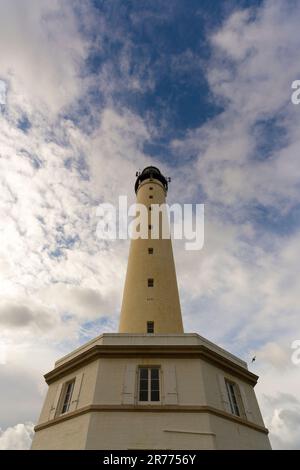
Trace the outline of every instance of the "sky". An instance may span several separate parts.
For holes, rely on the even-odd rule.
[[[255,354],[257,360],[248,368],[260,376],[256,391],[273,449],[300,449],[300,365],[292,362],[292,343],[300,338],[299,303],[300,281],[300,181],[299,144],[300,107],[291,103],[291,83],[300,78],[300,2],[295,0],[238,1],[176,0],[169,1],[41,0],[0,0],[0,422],[0,449],[27,449],[47,390],[42,375],[52,369],[55,360],[102,332],[117,331],[129,246],[129,241],[104,242],[96,238],[96,208],[101,201],[116,204],[119,195],[126,195],[134,202],[133,187],[137,170],[153,164],[172,179],[168,196],[169,203],[205,203],[205,240],[203,250],[186,252],[183,240],[173,244],[185,331],[198,333],[249,362]]]

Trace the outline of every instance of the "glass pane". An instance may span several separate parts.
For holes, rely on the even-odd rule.
[[[74,386],[74,381],[69,383],[68,382],[66,390],[63,404],[61,413],[63,414],[64,413],[68,411],[69,409],[70,404]]]
[[[151,401],[158,401],[160,400],[159,385],[159,368],[152,368],[151,371]]]
[[[148,401],[148,391],[144,391],[140,390],[139,397],[139,401]]]
[[[159,369],[157,368],[152,368],[151,371],[151,377],[152,381],[154,379],[158,380],[159,378]]]
[[[159,391],[151,391],[151,401],[159,401]]]
[[[146,390],[147,392],[148,388],[148,381],[146,380],[141,380],[140,383],[140,389],[142,390]]]
[[[234,415],[235,414],[238,416],[240,416],[239,410],[236,397],[235,392],[235,390],[233,386],[232,388],[233,390],[232,399],[234,411]]]
[[[139,401],[148,401],[148,387],[149,383],[148,376],[148,369],[146,368],[141,368],[140,371],[139,390]]]
[[[240,416],[238,405],[237,401],[235,388],[235,384],[234,384],[230,382],[226,381],[226,385],[228,393],[231,411],[234,414],[238,416]]]
[[[236,398],[233,392],[232,398],[234,405],[238,405],[237,404]]]
[[[151,383],[151,390],[159,390],[159,381],[157,380],[153,380]]]
[[[140,378],[143,379],[147,379],[148,381],[148,369],[144,368],[141,368],[140,371]]]

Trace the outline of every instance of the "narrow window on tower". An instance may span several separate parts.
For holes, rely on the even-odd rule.
[[[152,248],[148,248],[148,254],[153,254],[153,248],[151,247]]]
[[[149,199],[153,199],[153,196],[151,195],[150,194]]]
[[[152,278],[148,278],[148,287],[154,287],[154,279]]]
[[[139,402],[160,402],[160,378],[159,367],[150,367],[148,368],[139,368]]]
[[[149,225],[148,228],[150,231],[152,229],[152,225]]]
[[[226,379],[225,380],[225,381],[230,407],[232,414],[236,415],[237,416],[241,416],[241,412],[242,406],[241,400],[239,400],[240,393],[239,392],[238,385],[235,383]]]
[[[153,187],[149,187],[149,190],[153,190]]]
[[[148,321],[147,324],[147,333],[152,334],[154,333],[154,322],[152,321]]]
[[[61,414],[67,413],[69,410],[70,405],[74,388],[75,380],[75,379],[71,381],[66,383],[64,389],[63,401],[62,402]]]

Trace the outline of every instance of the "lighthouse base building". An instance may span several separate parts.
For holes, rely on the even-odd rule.
[[[153,214],[157,205],[162,207],[165,203],[169,180],[155,167],[147,167],[137,177],[135,188],[138,203],[146,207],[148,239],[136,238],[131,243],[120,320],[119,333],[101,335],[56,362],[54,370],[44,375],[49,388],[33,440],[32,449],[167,449],[270,449],[268,435],[257,402],[254,390],[258,377],[249,371],[246,363],[197,334],[193,333],[184,333],[171,240],[151,236],[154,225]]]
[[[197,334],[161,335],[104,334],[56,362],[54,370],[45,376],[49,389],[36,431],[32,448],[37,449],[270,449],[268,432],[264,425],[253,388],[257,380],[257,376],[248,371],[245,363]],[[67,390],[72,389],[68,405]],[[65,405],[69,406],[68,412],[62,412]],[[150,400],[145,402],[146,395]]]

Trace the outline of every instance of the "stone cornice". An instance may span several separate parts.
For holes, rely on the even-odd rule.
[[[178,345],[174,346],[170,345],[95,345],[53,369],[44,376],[47,383],[49,384],[74,371],[83,366],[100,358],[124,358],[137,357],[184,358],[197,358],[205,360],[227,372],[231,373],[245,381],[253,386],[257,383],[258,376],[250,372],[245,368],[241,366],[203,345]]]
[[[213,407],[204,405],[203,406],[183,405],[90,405],[56,418],[47,422],[35,426],[35,432],[42,430],[65,421],[88,413],[97,412],[141,412],[164,413],[168,412],[193,413],[209,413],[247,427],[265,434],[268,434],[268,429],[263,426],[258,425],[249,421]]]

